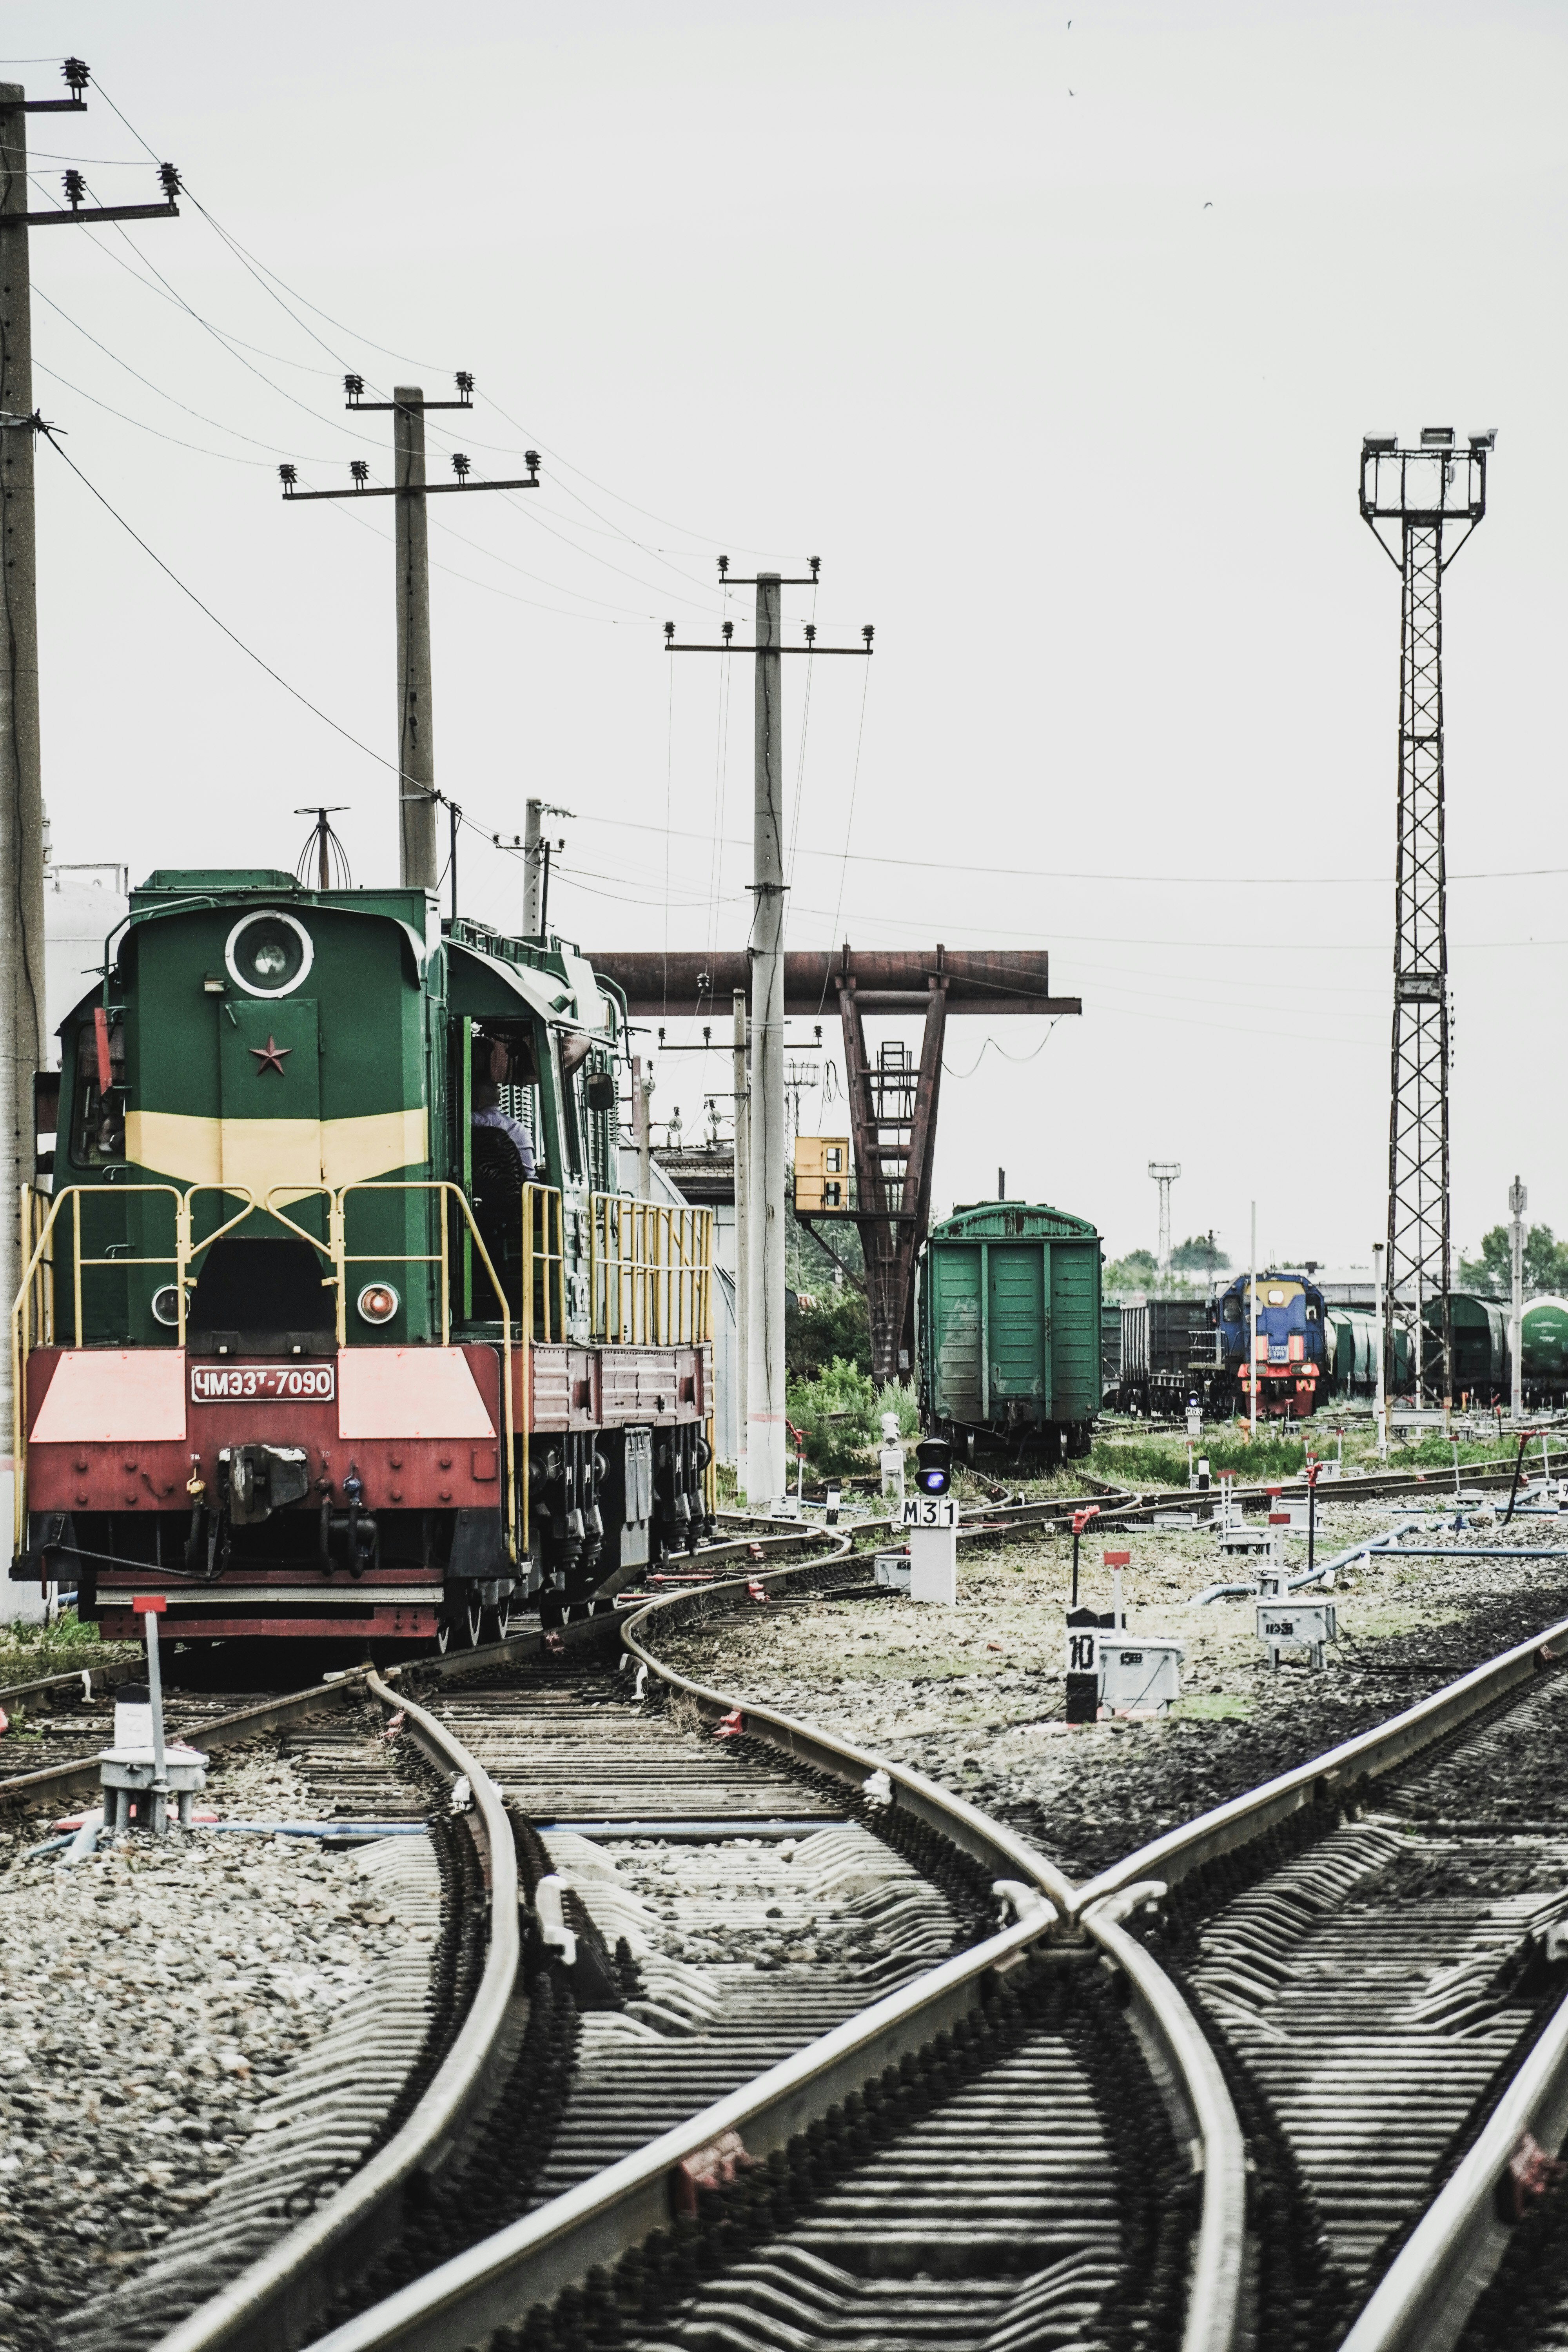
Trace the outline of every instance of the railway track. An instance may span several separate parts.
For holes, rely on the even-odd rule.
[[[1192,2237],[1221,2311],[1234,2302],[1242,2194],[1240,2147],[1218,2075],[1182,1999],[1105,1910],[1089,1936],[1056,1948],[1048,1931],[1072,1892],[1046,1858],[942,1790],[807,1727],[762,1715],[734,1724],[736,1696],[682,1685],[645,1644],[649,1627],[682,1612],[748,1607],[747,1579],[655,1601],[623,1626],[607,1618],[399,1675],[347,1677],[326,1700],[340,1712],[366,1699],[413,1734],[444,1789],[466,1780],[474,1806],[461,1820],[487,1880],[478,1979],[449,1992],[432,2078],[321,2199],[288,2165],[236,2169],[211,2212],[103,2311],[79,2314],[72,2349],[158,2342],[165,2352],[309,2340],[468,2342],[526,2318],[539,2342],[579,2340],[574,2296],[594,2307],[593,2331],[660,2330],[742,2240],[763,2265],[745,2294],[807,2315],[837,2298],[844,2335],[883,2345],[928,2343],[934,2325],[960,2345],[1076,2338],[1100,2314],[1157,2336],[1179,2331]],[[275,2127],[299,2114],[300,2156],[364,2126],[364,2089],[337,2047],[317,2052],[272,2104]],[[319,1690],[235,1713],[331,1763]],[[837,1565],[766,1571],[770,1584],[860,1580],[838,1542]],[[194,2311],[170,2313],[198,2280],[250,2257]],[[473,1883],[445,1886],[446,1929],[477,1907]],[[993,2180],[999,2145],[1017,2158],[1005,2196]],[[564,2291],[564,2336],[536,2309]],[[1167,2113],[1145,2053],[1177,2087]],[[1125,2012],[1095,1958],[1121,1967]],[[1190,2169],[1194,2138],[1210,2150],[1201,2183]]]
[[[302,2216],[287,2140],[163,2260],[139,2326],[134,2290],[71,2332],[72,2350],[156,2342],[163,2352],[309,2341],[342,2352],[384,2347],[854,2344],[1002,2352],[1067,2343],[1301,2346],[1404,2347],[1459,2340],[1448,2322],[1490,2268],[1521,2347],[1568,2342],[1568,2243],[1546,2166],[1523,2166],[1522,2227],[1497,2220],[1498,2189],[1532,2138],[1550,2154],[1568,2131],[1568,1811],[1541,1759],[1559,1748],[1568,1693],[1548,1653],[1565,1623],[1362,1738],[1146,1846],[1083,1887],[962,1800],[849,1745],[678,1676],[657,1654],[662,1627],[749,1608],[758,1567],[769,1591],[845,1589],[864,1575],[840,1538],[826,1563],[775,1564],[808,1540],[796,1528],[731,1546],[752,1572],[543,1636],[226,1711],[200,1725],[204,1743],[280,1730],[310,1778],[358,1811],[392,1818],[353,1708],[403,1715],[439,1798],[466,1779],[474,1810],[446,1817],[468,1864],[405,1874],[405,1901],[440,1901],[445,1948],[468,1948],[440,2001],[410,1998],[424,2071],[345,2042],[317,2052],[272,2118],[309,2150],[357,2126],[362,2143]],[[247,2267],[174,2324],[222,2244]],[[62,1796],[80,1759],[52,1768]]]

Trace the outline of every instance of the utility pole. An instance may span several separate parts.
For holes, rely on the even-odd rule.
[[[401,884],[434,894],[439,884],[437,804],[441,799],[435,780],[426,499],[432,495],[539,488],[538,453],[526,450],[527,478],[470,481],[471,461],[464,452],[452,453],[453,482],[430,483],[426,478],[424,415],[431,410],[471,410],[474,378],[465,370],[457,373],[458,399],[426,400],[420,386],[395,387],[391,402],[366,401],[362,376],[345,375],[346,408],[352,413],[391,413],[394,418],[394,480],[389,486],[371,485],[367,462],[352,460],[350,490],[306,491],[297,488],[297,468],[289,463],[278,467],[285,499],[290,502],[390,495],[396,499],[395,541],[398,698],[397,756]]]
[[[806,624],[802,646],[784,646],[782,633],[782,588],[817,585],[821,559],[811,557],[809,578],[788,578],[770,572],[730,585],[751,584],[757,590],[754,643],[750,648],[733,644],[732,625],[725,624],[718,645],[677,645],[674,623],[665,623],[666,652],[752,653],[755,658],[751,1051],[748,1171],[748,1352],[745,1492],[753,1510],[782,1500],[786,1490],[785,1358],[784,1349],[785,1206],[784,772],[782,741],[782,656],[788,654],[870,656],[873,630],[865,627],[859,647],[818,646],[815,625]],[[729,558],[719,558],[720,576],[728,580]]]
[[[785,1140],[784,969],[784,895],[782,728],[782,593],[779,574],[763,574],[757,580],[755,626],[752,965],[749,1217],[751,1223],[747,1446],[748,1497],[754,1506],[780,1500],[786,1486],[784,1300],[786,1241],[784,1210]]]
[[[524,846],[524,896],[523,935],[531,939],[543,936],[548,903],[548,880],[551,844],[543,835],[542,818],[552,814],[571,820],[574,812],[531,796],[526,803]]]
[[[1379,1242],[1373,1245],[1374,1275],[1377,1346],[1376,1386],[1374,1412],[1378,1432],[1380,1456],[1386,1461],[1388,1451],[1388,1374],[1392,1360],[1386,1321],[1384,1272],[1384,1243]]]
[[[37,658],[34,436],[47,426],[35,410],[31,367],[29,229],[35,226],[177,216],[178,173],[171,163],[158,167],[163,203],[99,207],[86,203],[87,183],[76,167],[63,173],[67,206],[29,211],[26,115],[86,111],[89,68],[74,57],[63,62],[66,98],[29,100],[22,85],[0,82],[0,872],[6,879],[0,908],[0,1296],[7,1308],[17,1294],[23,1264],[17,1204],[20,1185],[35,1173],[35,1078],[47,1055],[43,864],[44,834]],[[0,1417],[5,1454],[10,1453],[13,1399],[9,1351],[0,1362]]]
[[[1182,1175],[1181,1164],[1150,1161],[1146,1172],[1160,1187],[1158,1268],[1159,1278],[1168,1282],[1171,1272],[1171,1185]]]
[[[1511,1415],[1516,1426],[1523,1419],[1522,1363],[1523,1259],[1525,1237],[1524,1215],[1528,1199],[1527,1191],[1517,1174],[1510,1190],[1511,1278],[1510,1351],[1511,1362]]]
[[[749,1167],[750,1147],[750,1092],[747,999],[743,988],[732,991],[733,1026],[734,1183],[736,1251],[735,1419],[738,1492],[747,1494],[750,1299]]]
[[[1449,1150],[1450,1008],[1446,935],[1445,790],[1441,583],[1444,572],[1485,514],[1487,463],[1496,431],[1470,434],[1462,451],[1451,426],[1422,428],[1417,447],[1401,446],[1395,436],[1363,436],[1360,488],[1360,512],[1402,574],[1400,711],[1387,1241],[1390,1313],[1384,1355],[1391,1351],[1393,1317],[1400,1312],[1411,1321],[1417,1404],[1423,1400],[1424,1309],[1427,1298],[1440,1299],[1441,1384],[1446,1426],[1453,1398]]]
[[[1249,1365],[1250,1436],[1254,1441],[1257,1435],[1258,1397],[1259,1385],[1258,1359],[1258,1296],[1257,1205],[1255,1200],[1251,1204],[1248,1303],[1249,1307]]]

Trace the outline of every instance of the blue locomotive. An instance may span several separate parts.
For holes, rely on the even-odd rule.
[[[1221,1297],[1216,1308],[1222,1377],[1234,1385],[1242,1410],[1251,1409],[1253,1381],[1257,1381],[1258,1415],[1299,1418],[1312,1413],[1331,1385],[1331,1366],[1326,1307],[1322,1291],[1305,1276],[1272,1270],[1258,1275],[1256,1356],[1253,1362],[1252,1314],[1248,1276],[1239,1276]]]

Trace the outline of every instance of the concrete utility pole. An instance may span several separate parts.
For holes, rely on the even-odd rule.
[[[782,732],[781,574],[767,573],[757,578],[755,643],[752,1063],[748,1202],[750,1230],[747,1427],[747,1498],[752,1507],[780,1500],[785,1492],[784,1206],[785,1157],[784,936],[784,835]]]
[[[1160,1195],[1158,1266],[1159,1277],[1169,1280],[1171,1269],[1171,1185],[1181,1176],[1181,1163],[1152,1162],[1148,1163],[1147,1174],[1158,1183]]]
[[[870,655],[874,629],[863,626],[859,648],[819,646],[815,624],[805,625],[803,646],[784,647],[782,638],[782,588],[818,585],[820,558],[809,558],[810,578],[802,580],[767,572],[742,583],[729,579],[729,557],[721,556],[718,570],[730,585],[751,584],[757,590],[754,643],[751,649],[734,643],[732,624],[724,623],[720,644],[678,645],[674,622],[664,624],[666,652],[753,653],[754,666],[753,914],[751,955],[752,1009],[747,1169],[748,1316],[745,1494],[752,1508],[782,1500],[786,1490],[784,1314],[786,1130],[784,1071],[784,838],[782,730],[782,656]]]
[[[524,910],[522,929],[525,938],[540,936],[542,896],[542,818],[544,804],[540,799],[531,797],[526,801],[524,847]]]
[[[1258,1414],[1258,1396],[1259,1385],[1258,1362],[1258,1316],[1257,1254],[1257,1208],[1254,1201],[1251,1204],[1249,1279],[1249,1340],[1250,1375],[1249,1379],[1250,1421],[1249,1436],[1256,1440]]]
[[[35,1131],[34,1080],[45,1059],[47,1040],[43,872],[44,828],[40,749],[36,574],[35,438],[38,430],[31,373],[29,227],[177,215],[178,174],[170,163],[158,168],[165,196],[162,203],[106,207],[86,205],[87,184],[77,168],[64,173],[67,205],[29,212],[26,117],[28,112],[85,111],[89,68],[73,57],[62,62],[67,97],[28,101],[23,85],[0,82],[0,873],[5,879],[0,897],[0,1299],[8,1311],[21,1284],[18,1187],[34,1176]],[[11,1475],[12,1379],[8,1349],[0,1363],[0,1456]]]
[[[391,412],[394,417],[394,481],[388,486],[371,485],[367,461],[351,461],[352,488],[346,491],[303,491],[297,488],[297,467],[286,463],[278,467],[286,500],[301,503],[325,499],[392,496],[396,499],[395,541],[398,691],[397,774],[401,884],[434,893],[440,871],[437,809],[442,798],[435,783],[426,499],[433,495],[538,488],[538,453],[526,451],[530,477],[501,480],[470,480],[471,460],[464,453],[452,453],[453,481],[433,484],[426,481],[424,415],[428,410],[472,410],[473,375],[464,370],[456,376],[458,396],[456,400],[426,400],[420,386],[395,386],[392,402],[366,401],[362,376],[345,375],[346,408],[352,413]]]
[[[732,992],[733,1034],[734,1187],[736,1252],[735,1419],[738,1490],[742,1496],[748,1492],[747,1474],[750,1304],[749,1165],[750,1141],[750,1097],[747,1003],[744,990],[738,988]]]
[[[1374,1412],[1378,1432],[1380,1455],[1386,1461],[1388,1448],[1388,1394],[1387,1371],[1392,1360],[1386,1321],[1384,1268],[1384,1243],[1379,1242],[1373,1244],[1374,1276],[1377,1346],[1376,1385]]]
[[[435,891],[439,877],[431,682],[430,610],[423,390],[419,386],[395,387],[395,550],[401,884]]]
[[[33,404],[30,349],[30,289],[25,95],[22,86],[0,83],[0,121],[5,142],[0,187],[0,537],[5,551],[0,645],[0,871],[6,884],[0,898],[0,1297],[8,1312],[21,1282],[18,1187],[34,1177],[34,1079],[45,1058],[46,1029],[43,878],[43,819],[37,667]],[[0,1366],[0,1452],[11,1455],[12,1370],[8,1349]]]
[[[1523,1257],[1525,1238],[1524,1214],[1529,1196],[1517,1174],[1510,1190],[1511,1262],[1511,1307],[1510,1328],[1511,1383],[1511,1416],[1516,1424],[1523,1420],[1522,1375]]]

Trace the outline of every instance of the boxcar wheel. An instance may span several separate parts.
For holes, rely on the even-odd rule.
[[[451,1621],[444,1610],[438,1619],[435,1638],[438,1654],[445,1656],[449,1649],[452,1629]]]

